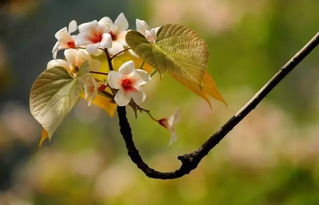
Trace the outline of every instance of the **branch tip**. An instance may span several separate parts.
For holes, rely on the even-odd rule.
[[[202,159],[240,122],[280,83],[310,52],[319,44],[319,33],[317,33],[305,46],[282,67],[280,69],[248,102],[247,104],[243,106],[237,114],[229,119],[219,130],[203,143],[199,149],[189,154],[185,154],[178,157],[182,164],[179,169],[171,172],[161,172],[149,167],[144,161],[140,155],[138,149],[136,148],[133,140],[130,126],[126,116],[126,112],[125,107],[119,107],[117,108],[119,120],[120,130],[125,142],[130,158],[137,166],[140,169],[145,173],[145,175],[151,178],[162,179],[173,179],[181,177],[189,173],[196,168]]]

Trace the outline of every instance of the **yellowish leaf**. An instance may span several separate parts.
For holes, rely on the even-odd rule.
[[[101,95],[97,95],[93,101],[92,103],[97,106],[101,108],[107,112],[111,117],[113,117],[117,108],[117,105],[109,98]]]
[[[39,145],[37,146],[42,147],[43,143],[49,138],[48,133],[45,129],[42,129],[41,137],[40,138]]]
[[[211,107],[211,103],[209,99],[209,96],[213,97],[213,98],[222,102],[227,105],[226,101],[224,99],[218,90],[216,84],[211,75],[207,72],[205,72],[203,78],[201,87],[197,85],[194,81],[185,79],[185,78],[180,77],[180,76],[173,73],[170,73],[173,78],[178,81],[186,87],[192,91],[199,96],[206,100],[210,107]]]
[[[68,114],[78,101],[82,88],[83,90],[82,70],[87,70],[87,64],[86,64],[80,68],[79,75],[75,79],[62,67],[56,67],[48,69],[41,73],[35,81],[32,87],[30,95],[30,110],[32,115],[42,126],[46,130],[49,139],[50,139],[67,114]]]
[[[97,71],[100,72],[104,73],[108,73],[109,71],[109,67],[105,53],[103,52],[101,55],[97,56],[92,56],[94,59],[99,61],[100,63],[100,65]],[[106,75],[96,74],[92,74],[92,76],[96,79],[100,81],[104,81],[107,77]]]
[[[113,117],[117,108],[117,106],[113,101],[111,98],[104,96],[100,94],[98,94],[91,103],[98,107],[102,109],[108,113],[110,117]],[[85,99],[84,94],[83,92],[81,95],[81,96],[84,100]]]

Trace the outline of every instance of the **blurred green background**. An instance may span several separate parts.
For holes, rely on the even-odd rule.
[[[182,120],[177,126],[178,142],[168,147],[169,133],[142,114],[136,120],[130,110],[129,112],[136,142],[147,162],[156,168],[165,171],[176,169],[179,165],[176,156],[194,150],[231,116],[293,55],[319,30],[319,0],[158,0],[154,1],[142,0],[73,0],[7,0],[0,3],[0,205],[51,205],[130,204],[149,205],[172,204],[221,204],[225,205],[258,204],[266,205],[281,204],[293,204],[319,205],[319,49],[315,50],[263,101],[261,105],[227,136],[203,161],[196,170],[189,175],[179,179],[168,181],[149,179],[129,160],[123,141],[119,133],[117,117],[111,118],[96,107],[88,107],[86,102],[80,102],[58,130],[52,141],[39,150],[37,146],[41,128],[31,116],[28,109],[28,96],[33,81],[51,59],[51,49],[55,42],[54,35],[56,31],[65,26],[73,19],[81,23],[108,16],[114,19],[120,12],[124,12],[130,23],[130,28],[135,29],[135,18],[144,19],[154,27],[169,23],[187,24],[200,33],[210,46],[209,71],[214,77],[229,106],[213,101],[213,110],[203,101],[167,76],[161,80],[156,77],[148,88],[148,98],[143,107],[150,108],[156,117],[168,116],[179,106],[182,113]]]

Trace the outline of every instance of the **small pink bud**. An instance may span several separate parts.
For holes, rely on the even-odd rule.
[[[168,117],[164,118],[162,118],[159,120],[158,121],[159,124],[170,131],[172,137],[171,138],[169,142],[169,146],[170,145],[177,140],[177,137],[174,126],[175,126],[176,123],[180,121],[180,116],[178,107],[173,114]]]
[[[163,118],[159,120],[158,119],[159,124],[167,129],[169,129],[168,119],[167,118]]]

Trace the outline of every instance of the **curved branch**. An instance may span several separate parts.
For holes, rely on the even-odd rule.
[[[120,130],[125,142],[130,158],[148,177],[162,179],[172,179],[181,177],[195,169],[199,163],[209,152],[211,150],[249,113],[280,83],[282,79],[298,65],[319,43],[319,33],[317,33],[308,43],[277,72],[251,99],[247,104],[243,106],[241,110],[231,118],[214,134],[204,143],[203,143],[199,149],[191,153],[180,156],[178,158],[182,163],[179,169],[171,172],[160,172],[151,168],[145,163],[140,155],[138,150],[135,145],[133,140],[130,126],[126,116],[126,111],[125,107],[118,107],[117,111],[118,111]]]

